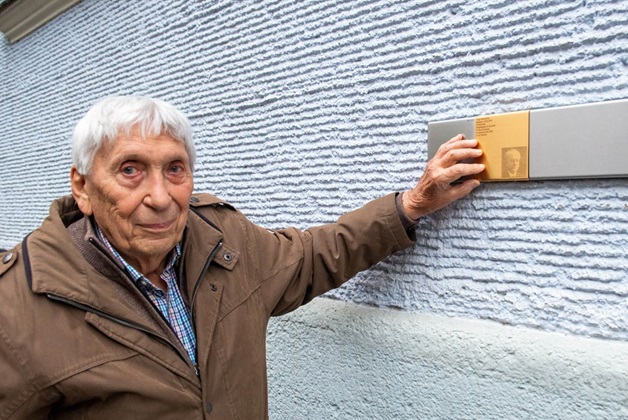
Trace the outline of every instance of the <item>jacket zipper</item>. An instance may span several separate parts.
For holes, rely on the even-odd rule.
[[[196,281],[193,292],[190,304],[190,309],[192,313],[197,293],[202,279],[205,275],[211,263],[215,257],[220,248],[221,248],[224,240],[220,239],[211,252],[202,269],[199,276]]]
[[[60,296],[48,293],[45,295],[52,300],[60,302],[65,303],[74,307],[85,311],[91,313],[95,314],[101,317],[119,324],[136,330],[141,331],[159,338],[163,340],[163,338],[156,334],[152,331],[142,326],[120,318],[115,317],[105,312],[98,310],[94,308]]]
[[[194,314],[194,306],[196,298],[197,293],[201,282],[217,253],[222,246],[223,241],[224,240],[220,239],[215,246],[209,255],[196,281],[193,291],[190,303],[190,311],[191,321],[193,326],[195,325]],[[198,377],[199,375],[198,364],[194,362],[194,367]],[[198,362],[198,344],[197,342],[196,351],[196,358]]]

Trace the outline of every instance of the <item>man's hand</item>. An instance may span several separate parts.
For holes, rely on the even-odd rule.
[[[441,145],[434,157],[429,161],[424,173],[414,188],[405,192],[402,197],[403,210],[408,217],[414,220],[438,210],[446,206],[471,192],[475,188],[481,184],[477,179],[467,179],[463,183],[451,185],[462,177],[479,174],[486,168],[483,164],[460,162],[469,159],[478,159],[482,154],[482,150],[475,148],[478,142],[474,139],[466,140],[464,135],[460,134]]]

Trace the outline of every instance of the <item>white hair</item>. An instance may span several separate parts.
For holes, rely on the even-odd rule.
[[[504,156],[508,158],[508,157],[512,158],[513,157],[521,158],[521,154],[518,150],[514,149],[508,149],[505,153],[505,155]]]
[[[72,139],[72,156],[73,164],[80,174],[88,175],[92,168],[94,156],[101,146],[104,140],[112,142],[122,133],[128,135],[133,129],[138,128],[141,136],[165,134],[184,144],[189,158],[191,171],[193,171],[196,158],[195,148],[193,143],[191,126],[187,117],[171,105],[163,101],[150,98],[134,96],[117,96],[103,99],[95,103],[75,127]]]

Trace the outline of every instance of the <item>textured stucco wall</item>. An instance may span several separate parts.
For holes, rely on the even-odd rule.
[[[628,98],[628,1],[329,1],[158,2],[154,1],[107,2],[85,1],[19,43],[1,46],[3,96],[0,105],[0,246],[11,246],[39,223],[51,199],[68,192],[69,135],[74,122],[97,97],[120,93],[146,94],[170,100],[191,115],[200,152],[196,189],[211,191],[231,201],[258,223],[274,228],[292,224],[302,227],[328,221],[376,196],[411,186],[426,164],[426,122],[491,113]],[[484,186],[472,196],[420,223],[418,246],[371,269],[332,295],[347,301],[459,316],[497,320],[505,323],[628,341],[628,179],[493,184]]]
[[[194,125],[199,157],[196,188],[227,198],[259,224],[274,228],[292,225],[303,227],[329,221],[375,197],[410,187],[426,165],[427,121],[626,98],[628,94],[628,1],[503,1],[499,0],[431,1],[371,0],[287,1],[145,1],[105,2],[86,0],[15,45],[0,44],[0,248],[14,245],[45,216],[50,199],[69,192],[69,137],[74,123],[97,98],[113,94],[144,94],[169,100],[189,115]],[[330,294],[337,300],[459,318],[490,320],[522,327],[628,342],[628,179],[490,184],[482,187],[471,196],[420,222],[417,246],[390,258]]]

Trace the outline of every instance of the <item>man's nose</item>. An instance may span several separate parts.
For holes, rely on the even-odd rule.
[[[169,183],[163,174],[157,174],[153,173],[147,180],[145,197],[144,198],[144,204],[155,209],[163,209],[167,207],[172,200],[169,190]]]

